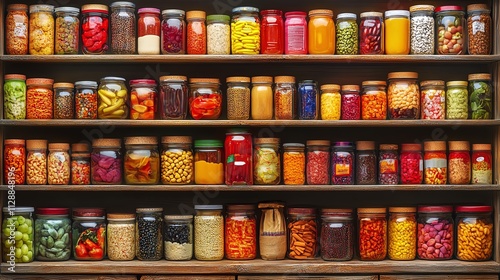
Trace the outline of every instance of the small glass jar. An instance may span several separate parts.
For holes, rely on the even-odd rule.
[[[136,257],[141,261],[156,261],[161,259],[163,255],[163,214],[162,216],[163,208],[136,208],[136,222],[135,226],[136,230],[135,238],[136,244]]]
[[[425,141],[424,144],[424,174],[425,184],[432,184],[441,185],[446,184],[447,180],[447,164],[446,145],[446,141]]]
[[[55,54],[78,54],[79,50],[79,43],[80,33],[79,29],[80,25],[79,14],[80,10],[78,8],[70,7],[59,7],[55,8],[55,12],[56,16],[55,21]]]
[[[220,89],[220,84],[219,79],[213,78],[190,78],[190,88],[189,109],[191,117],[196,120],[205,119],[219,119],[222,109],[222,93]]]
[[[318,243],[318,233],[316,211],[314,208],[288,208],[287,224],[289,229],[288,236],[288,244],[289,244],[287,257],[291,259],[301,260],[308,259],[315,259],[319,244]]]
[[[128,93],[127,88],[125,84],[125,79],[120,77],[105,77],[100,80],[98,92],[98,119],[127,119],[129,109],[127,104],[128,98]]]
[[[111,49],[113,54],[136,54],[136,27],[135,4],[130,2],[120,1],[111,3],[110,28]],[[142,39],[138,38],[139,42]]]
[[[260,50],[261,54],[284,54],[284,21],[282,16],[283,14],[281,10],[263,10],[260,12],[261,20],[262,18],[260,28],[261,28],[260,45]]]
[[[335,24],[333,20],[333,11],[325,9],[318,9],[314,10],[310,10],[308,14],[309,15],[308,30],[308,48],[309,54],[334,54],[335,50],[335,41],[336,37],[335,30]]]
[[[336,30],[336,54],[341,55],[354,55],[358,54],[358,48],[359,44],[357,18],[356,14],[350,13],[341,13],[337,15]]]
[[[23,185],[25,182],[26,169],[25,171],[26,156],[25,139],[4,139],[3,165],[4,170],[3,174],[4,178],[4,182],[11,186],[19,185]]]
[[[416,257],[417,229],[416,207],[389,207],[388,236],[388,258],[392,260],[414,260]]]
[[[68,143],[49,143],[48,146],[49,153],[47,158],[48,182],[49,185],[68,185],[70,181],[71,168],[70,165],[71,161],[70,160],[69,150],[70,146]]]
[[[468,74],[469,88],[468,86],[470,96],[469,100],[470,104],[470,117],[473,119],[489,119],[493,118],[493,103],[492,105],[493,89],[491,79],[491,74],[483,73],[478,74]]]
[[[321,256],[323,260],[330,261],[347,261],[352,259],[354,254],[354,233],[355,229],[354,227],[352,209],[322,209],[321,212],[322,224],[321,222],[320,240]]]
[[[468,53],[472,55],[489,55],[491,52],[491,43],[492,35],[491,31],[492,25],[492,21],[488,7],[486,4],[472,4],[467,6],[467,12],[468,16],[467,19],[468,41]]]
[[[343,85],[341,88],[341,120],[359,120],[361,117],[361,103],[359,91],[360,90],[358,85]]]
[[[418,226],[417,230],[418,234],[417,239],[417,255],[419,259],[430,260],[448,260],[453,257],[454,249],[454,224],[452,216],[453,208],[452,206],[418,206]]]
[[[122,156],[120,151],[121,147],[121,139],[103,138],[92,140],[91,165],[91,174],[92,178],[91,180],[92,184],[120,184],[122,181]]]
[[[107,52],[108,48],[108,29],[109,25],[108,14],[108,6],[99,4],[89,4],[81,6],[82,18],[82,50],[83,54],[103,54]]]
[[[285,40],[284,51],[285,54],[308,54],[308,27],[306,19],[307,13],[299,11],[285,13],[285,29],[284,36]]]
[[[321,120],[340,120],[341,116],[341,102],[340,85],[334,84],[326,84],[321,86],[321,96],[320,100],[321,114]]]
[[[185,11],[181,10],[173,9],[162,10],[161,37],[161,54],[184,54],[186,51],[186,23],[184,19],[185,17]]]
[[[261,209],[259,233],[259,251],[260,257],[264,260],[280,260],[284,259],[287,252],[287,227],[284,212],[285,204],[272,202],[269,203],[259,203],[258,208]]]
[[[26,140],[26,149],[27,153],[26,164],[26,184],[31,185],[43,185],[47,184],[47,140]]]
[[[392,72],[388,74],[389,83],[388,90],[388,109],[389,119],[419,119],[420,115],[420,93],[419,86],[417,82],[418,77],[418,73],[414,72]]]
[[[435,28],[437,32],[436,37],[436,43],[437,41],[436,50],[437,54],[452,55],[460,55],[466,53],[466,27],[465,25],[466,21],[464,16],[465,14],[461,6],[455,6],[452,5],[448,6],[440,6],[435,9],[435,19],[436,26]]]
[[[446,119],[468,119],[468,103],[469,105],[468,96],[468,85],[467,81],[450,81],[445,85],[447,86],[446,97]]]
[[[29,18],[29,55],[54,55],[54,35],[55,23],[53,15],[54,10],[54,6],[41,4],[39,5],[30,5],[29,8],[30,17]]]
[[[410,53],[410,12],[406,10],[390,10],[385,12],[385,19],[384,23],[385,29],[385,53],[389,55],[406,55]]]
[[[137,25],[137,36],[138,54],[143,55],[153,55],[160,54],[161,40],[161,29],[162,29],[160,17],[160,10],[156,8],[142,8],[138,10],[139,17]]]
[[[208,15],[207,18],[207,54],[212,55],[229,55],[231,50],[230,45],[231,40],[230,37],[231,33],[230,26],[230,17],[226,15]]]
[[[330,182],[329,164],[330,156],[330,141],[326,140],[310,140],[306,142],[307,151],[306,172],[307,184],[312,185],[328,185]]]
[[[135,214],[108,213],[107,216],[107,255],[109,260],[114,261],[129,261],[134,259],[136,254],[136,241],[135,236],[136,228],[135,221],[136,217]]]
[[[151,120],[155,119],[156,112],[156,108],[157,86],[156,81],[151,79],[139,79],[135,80],[131,80],[129,83],[131,89],[130,94],[130,118],[136,120]]]
[[[164,218],[165,223],[164,232],[164,252],[166,260],[183,261],[191,260],[193,255],[193,215],[165,215]]]
[[[200,185],[215,185],[224,184],[224,172],[223,149],[223,145],[222,141],[216,140],[195,140],[194,143],[195,152],[194,157],[194,183]]]
[[[233,15],[231,22],[231,38],[232,54],[245,54],[254,55],[260,53],[260,28],[259,9],[252,7],[237,7],[232,10]],[[248,36],[253,36],[253,43],[246,43],[242,40],[246,40]],[[244,33],[240,34],[237,33]]]
[[[331,157],[331,184],[336,185],[345,185],[354,184],[355,163],[354,154],[354,150],[353,146],[351,142],[335,142],[332,152]]]
[[[286,185],[301,185],[305,184],[305,174],[306,166],[305,149],[305,145],[300,143],[284,143],[283,146],[283,183]]]
[[[280,138],[254,138],[254,165],[253,169],[254,173],[254,183],[261,185],[275,185],[280,183],[281,162],[280,159],[279,144]]]
[[[493,252],[493,244],[494,228],[493,221],[491,216],[493,208],[490,206],[458,206],[455,208],[456,216],[456,255],[457,259],[464,261],[486,261],[491,259]]]
[[[360,14],[360,19],[359,32],[360,36],[359,41],[359,53],[364,55],[371,54],[384,54],[384,29],[383,14],[379,12],[365,12]]]
[[[104,259],[106,255],[106,241],[107,237],[105,217],[105,210],[101,208],[73,208],[73,218],[72,231],[73,253],[75,260],[91,260],[96,261]]]
[[[491,144],[472,144],[472,184],[492,184],[492,166],[493,160],[492,162]]]
[[[192,148],[192,138],[189,136],[164,136],[161,140],[162,144],[161,159],[161,180],[163,184],[190,184],[194,182],[193,162],[194,158]]]
[[[449,141],[448,144],[449,149],[448,162],[448,180],[449,184],[469,184],[471,181],[471,164],[470,149],[470,145],[468,141]]]
[[[399,167],[398,144],[380,144],[379,149],[380,150],[379,155],[379,161],[378,168],[379,172],[378,177],[378,183],[384,185],[397,185],[399,181]]]
[[[4,76],[3,98],[4,106],[4,118],[13,120],[16,119],[26,119],[26,76],[19,74],[9,74]]]
[[[304,120],[314,120],[318,119],[319,103],[319,94],[317,84],[314,80],[303,80],[298,83],[298,101],[299,115],[299,119]]]
[[[187,54],[206,54],[207,45],[206,30],[206,26],[205,22],[206,14],[204,11],[189,11],[186,13],[187,27]]]
[[[124,176],[126,184],[157,184],[160,176],[160,158],[158,150],[158,142],[156,137],[125,137],[124,142],[126,151],[124,157]]]
[[[79,144],[73,144],[71,151],[72,151],[71,156],[71,185],[90,185],[91,181],[91,177],[90,173],[91,167],[90,154],[88,150],[88,146],[84,143],[85,149],[83,150],[77,150],[74,145],[81,145]]]
[[[2,240],[2,258],[4,262],[23,263],[27,263],[32,262],[36,254],[33,249],[34,235],[34,229],[33,231],[34,222],[33,217],[34,207],[3,207]],[[13,240],[11,236],[18,236],[18,238]],[[21,234],[15,234],[19,232]]]
[[[224,145],[225,149],[224,155],[226,159],[225,170],[225,181],[226,185],[253,185],[253,151],[252,134],[243,130],[235,130],[227,133]]]
[[[53,88],[53,80],[44,78],[30,78],[26,80],[27,91],[26,98],[26,119],[53,119],[53,101],[54,97]]]
[[[227,87],[227,120],[248,120],[250,115],[250,90],[249,86],[250,82],[250,77],[229,77],[226,79]]]
[[[76,81],[75,84],[75,119],[97,119],[97,107],[98,101],[97,94],[98,96],[97,90],[98,86],[97,82],[93,81]]]
[[[161,116],[161,119],[172,119],[177,120],[186,119],[187,117],[189,93],[187,83],[187,76],[162,76],[159,78],[161,91],[159,99],[159,108]]]
[[[386,208],[359,208],[357,209],[359,225],[359,253],[361,261],[374,261],[385,260],[387,253],[387,239],[388,235],[387,230]]]
[[[377,157],[375,151],[375,141],[357,141],[356,144],[356,161],[355,159],[356,167],[355,182],[359,185],[373,185],[377,183]]]
[[[271,120],[273,117],[273,91],[272,87],[273,81],[273,77],[269,76],[256,76],[251,78],[252,85],[251,94],[251,118],[254,120]]]
[[[401,184],[421,184],[423,180],[423,162],[422,147],[420,144],[409,143],[401,145],[400,165],[401,181],[400,179]]]
[[[445,82],[441,80],[429,80],[420,82],[421,94],[421,118],[428,120],[444,120],[445,118],[446,101],[445,96]]]
[[[224,219],[222,215],[223,205],[195,205],[194,208],[196,212],[194,219],[194,252],[196,260],[212,261],[224,259]]]
[[[28,45],[29,39],[28,35],[29,27],[28,6],[25,4],[11,4],[7,6],[7,14],[5,22],[5,48],[6,54],[11,55],[24,55],[28,54]]]
[[[254,205],[227,205],[227,214],[225,220],[225,258],[231,260],[248,260],[255,259],[257,254],[257,224]]]
[[[387,96],[386,89],[387,83],[384,81],[363,81],[362,83],[361,108],[361,119],[366,120],[385,120],[387,117]]]
[[[64,261],[70,259],[72,247],[71,238],[71,221],[69,217],[69,208],[37,208],[36,213],[35,230],[34,234],[35,240],[35,258],[39,261]],[[29,250],[29,246],[30,243],[26,242]]]
[[[277,120],[291,120],[295,118],[295,100],[296,90],[295,81],[295,77],[291,76],[277,76],[273,78],[275,82],[274,93],[274,118]]]
[[[434,54],[435,46],[435,35],[434,6],[430,5],[414,5],[409,8],[411,17],[410,18],[410,53],[420,55],[430,55]]]
[[[54,95],[54,119],[74,119],[74,87],[73,83],[53,83]]]

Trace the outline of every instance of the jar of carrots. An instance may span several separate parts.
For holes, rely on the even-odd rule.
[[[318,243],[317,245],[318,240],[316,216],[316,210],[313,208],[288,208],[288,219],[287,223],[288,227],[288,242],[289,246],[288,251],[288,257],[291,259],[295,259],[299,260],[304,259],[314,259],[317,251]]]
[[[225,221],[225,255],[227,259],[234,260],[244,260],[255,259],[257,248],[257,232],[255,210],[255,205],[227,205],[227,215]]]
[[[156,106],[155,102],[157,94],[156,84],[155,80],[149,79],[138,79],[136,80],[131,80],[129,83],[131,88],[130,97],[130,118],[136,120],[136,119],[145,120],[154,120],[156,111]]]

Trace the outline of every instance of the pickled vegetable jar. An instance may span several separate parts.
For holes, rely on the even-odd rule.
[[[330,181],[329,178],[330,174],[329,173],[330,147],[330,141],[326,140],[310,140],[306,142],[307,150],[306,173],[307,184],[312,185],[328,185]]]
[[[206,54],[206,50],[207,46],[206,41],[206,23],[205,25],[206,13],[203,11],[189,11],[186,13],[187,27],[187,54]]]
[[[173,9],[162,10],[161,37],[161,54],[184,54],[186,50],[186,23],[184,19],[185,15],[185,11],[181,10]]]
[[[78,54],[79,50],[80,27],[79,12],[80,11],[78,8],[70,7],[59,7],[55,9],[56,18],[55,21],[55,54]]]
[[[385,12],[385,53],[389,55],[405,55],[409,54],[410,50],[410,12],[406,10],[390,10]]]
[[[466,32],[464,12],[461,6],[440,6],[435,9],[436,17],[436,24],[437,36],[436,40],[437,40],[436,50],[437,54],[454,55],[466,54]]]
[[[384,81],[363,81],[362,84],[363,91],[361,97],[361,119],[366,120],[385,120],[387,117],[387,100],[386,87],[387,83]]]
[[[196,120],[203,119],[218,119],[221,113],[222,109],[222,92],[221,94],[219,79],[205,78],[193,78],[189,79],[190,85],[189,109],[191,117]]]
[[[4,119],[26,119],[26,76],[19,74],[9,74],[4,76],[4,90],[3,94],[4,104]]]
[[[105,77],[101,79],[98,91],[98,119],[123,119],[127,118],[129,109],[127,104],[128,98],[128,93],[127,88],[125,84],[125,79],[120,77]]]
[[[50,5],[30,5],[29,10],[30,15],[29,22],[29,55],[54,55],[54,35],[55,23],[53,15],[54,10],[54,6]]]
[[[434,11],[435,7],[431,5],[414,5],[409,8],[411,14],[410,25],[410,54],[426,55],[434,54],[435,46],[435,30]]]
[[[94,139],[92,143],[91,164],[91,168],[92,184],[120,184],[122,181],[122,160],[120,151],[121,145],[121,139],[104,138],[99,139]]]
[[[155,119],[156,109],[156,101],[157,93],[156,84],[155,80],[149,79],[140,79],[136,80],[131,80],[129,83],[131,88],[130,97],[130,118],[133,119],[147,120],[151,120]]]
[[[386,208],[358,208],[359,234],[359,254],[361,260],[376,261],[385,259],[387,254],[387,235],[388,237],[387,229]]]
[[[47,140],[26,140],[26,149],[27,153],[26,164],[26,184],[31,185],[42,185],[47,184]]]
[[[165,224],[164,235],[164,251],[166,260],[176,260],[180,261],[185,260],[191,260],[193,253],[193,215],[165,215],[164,218]]]
[[[284,22],[282,16],[282,11],[278,10],[264,10],[260,12],[262,21],[260,26],[261,30],[260,43],[260,50],[261,54],[284,54]]]
[[[350,13],[341,13],[337,15],[336,30],[336,54],[343,55],[353,55],[358,54],[358,48],[359,44],[357,18],[356,14]]]
[[[158,150],[158,142],[156,137],[127,137],[124,139],[126,151],[124,158],[124,176],[126,184],[157,184],[159,180],[160,166],[160,158]]]
[[[231,50],[230,49],[230,17],[226,15],[208,15],[207,18],[207,54],[229,55]]]
[[[359,50],[360,54],[384,54],[384,29],[383,14],[378,12],[365,12],[360,14],[360,18],[361,20],[359,28],[360,30],[359,46]]]
[[[162,76],[159,78],[161,87],[161,91],[159,99],[159,108],[161,116],[161,119],[186,119],[187,115],[188,107],[188,97],[189,93],[187,83],[187,76]]]
[[[392,260],[412,260],[416,258],[417,227],[416,211],[416,207],[389,207],[388,236],[388,257]]]
[[[88,4],[81,7],[82,15],[82,52],[85,54],[104,54],[108,49],[108,29],[109,25],[108,16],[108,6],[99,4]]]
[[[352,209],[322,209],[321,212],[322,224],[321,222],[320,241],[321,255],[322,259],[329,261],[343,261],[352,260],[354,253],[354,227]]]
[[[102,260],[106,255],[106,233],[105,210],[101,208],[73,208],[72,243],[73,241],[73,255],[76,260]]]
[[[274,79],[275,83],[274,94],[274,118],[277,120],[290,120],[295,118],[295,98],[296,92],[295,81],[295,77],[291,76],[276,76]]]
[[[70,146],[68,143],[50,143],[48,146],[49,152],[47,161],[48,179],[48,184],[53,185],[65,185],[69,184],[70,180],[70,175],[71,171],[69,150]]]
[[[254,183],[264,185],[272,185],[279,184],[280,180],[280,175],[281,169],[279,147],[279,138],[255,138],[254,141]]]
[[[37,208],[36,212],[35,233],[35,259],[41,261],[64,261],[70,259],[72,247],[71,240],[71,221],[69,217],[69,208]]]
[[[420,92],[418,84],[416,80],[418,79],[418,73],[414,72],[392,72],[388,74],[389,83],[388,90],[388,107],[389,119],[419,119],[420,115]]]
[[[375,153],[375,141],[356,141],[356,161],[355,159],[356,166],[355,182],[359,185],[371,185],[376,184],[377,180],[377,157]],[[340,169],[338,173],[343,173]]]
[[[334,54],[335,50],[335,41],[336,37],[335,30],[335,25],[333,19],[333,11],[324,9],[317,9],[309,11],[308,34],[308,48],[309,54]]]
[[[378,177],[378,183],[385,185],[394,185],[398,184],[399,180],[399,164],[398,149],[398,145],[394,144],[380,144],[379,149],[379,161],[378,168],[379,172]]]
[[[163,208],[136,208],[136,233],[135,237],[136,245],[136,257],[142,261],[153,261],[160,260],[163,255],[163,214],[162,216]]]
[[[249,89],[250,77],[229,77],[226,79],[227,85],[227,119],[232,120],[248,120],[250,113],[250,87]]]
[[[316,81],[311,80],[303,80],[298,83],[298,101],[299,119],[304,120],[313,120],[318,119],[319,103],[319,94]]]
[[[470,145],[468,141],[449,141],[448,144],[449,148],[448,163],[448,182],[451,184],[469,184],[471,181],[471,164],[470,149]]]
[[[488,7],[486,4],[471,4],[467,6],[467,12],[468,16],[467,19],[468,41],[468,53],[472,55],[489,55],[491,51],[492,21]]]
[[[31,78],[26,80],[27,91],[26,104],[26,119],[53,119],[53,102],[54,96],[52,88],[53,88],[53,80],[44,78]]]
[[[224,219],[222,215],[223,205],[195,205],[194,208],[196,212],[194,219],[194,227],[195,231],[194,238],[194,252],[196,260],[222,260],[224,257]]]
[[[468,91],[467,87],[468,85],[467,81],[450,81],[445,85],[447,86],[446,97],[446,119],[468,119],[468,103],[469,105],[468,96]]]
[[[401,145],[400,165],[401,179],[401,184],[421,184],[423,179],[423,160],[422,149],[421,144],[407,143]]]
[[[26,171],[25,169],[26,157],[25,139],[4,139],[4,150],[3,163],[4,173],[3,171],[4,179],[4,183],[7,183],[9,185],[20,185],[24,184]]]
[[[340,85],[334,84],[325,84],[321,86],[321,97],[320,99],[321,117],[322,120],[340,120],[341,116],[341,102]]]
[[[299,143],[284,143],[283,146],[283,183],[286,185],[303,185],[305,182],[305,178],[306,160],[304,150],[306,145]]]
[[[34,223],[33,216],[34,207],[3,207],[2,239],[2,258],[4,262],[21,263],[25,263],[32,262],[35,256],[33,245],[34,239],[34,232],[33,227]]]
[[[224,154],[226,159],[225,170],[225,183],[228,185],[252,185],[254,175],[252,171],[253,170],[252,157],[253,159],[252,137],[251,133],[244,131],[235,131],[226,133],[225,145],[225,152]]]
[[[491,82],[491,74],[485,74],[482,73],[478,74],[469,74],[468,78],[469,82],[469,89],[470,99],[469,97],[471,117],[473,119],[489,119],[493,118],[493,106],[492,102],[493,90]]]
[[[195,171],[194,180],[195,184],[215,185],[220,184],[224,184],[224,172],[223,145],[222,141],[216,140],[195,140],[194,145],[195,149],[194,164],[194,173]]]
[[[341,120],[359,120],[361,117],[361,104],[359,90],[359,85],[343,85],[341,88]]]
[[[231,38],[232,54],[249,54],[251,55],[260,53],[260,28],[259,9],[254,7],[237,7],[232,10],[233,14],[231,24]],[[247,43],[247,40],[251,40],[251,43]]]
[[[493,246],[494,225],[491,216],[493,208],[490,206],[458,206],[455,208],[456,216],[456,251],[457,249],[456,255],[457,259],[465,261],[486,261],[492,258]]]
[[[29,24],[29,20],[27,12],[28,10],[28,6],[24,4],[11,4],[7,6],[7,14],[5,24],[5,46],[6,54],[11,55],[26,55],[28,52],[28,44],[29,40],[28,36]]]
[[[137,44],[138,54],[147,55],[151,55],[160,54],[161,40],[161,29],[160,10],[156,8],[142,8],[137,11],[139,16],[137,24]]]
[[[491,144],[472,144],[472,184],[492,184],[492,161]]]
[[[424,149],[425,153],[424,156],[425,184],[446,184],[447,180],[447,164],[446,145],[446,141],[425,141],[424,144]]]
[[[110,9],[111,7],[110,24],[110,29],[111,49],[114,54],[136,54],[136,27],[135,4],[125,1],[111,2]],[[157,43],[159,46],[159,41]]]
[[[445,119],[445,113],[446,105],[445,92],[444,88],[445,82],[441,80],[430,80],[426,81],[422,81],[420,84],[421,90],[421,118],[431,120],[441,120]]]
[[[313,208],[289,208],[288,211],[287,223],[289,231],[288,232],[288,257],[291,259],[301,260],[302,259],[314,259],[316,255],[318,246],[318,229],[316,221],[316,210]]]
[[[251,118],[255,120],[271,120],[273,117],[273,91],[272,89],[273,77],[267,76],[256,76],[251,78],[252,85],[251,94]]]
[[[107,251],[108,259],[114,261],[127,261],[135,259],[136,249],[136,244],[135,234],[136,230],[135,221],[135,214],[130,214],[108,213],[107,216]]]
[[[90,172],[91,172],[90,153],[88,152],[77,152],[72,149],[71,158],[71,185],[89,185],[91,181],[91,177]]]
[[[353,146],[351,142],[335,142],[331,156],[331,183],[335,185],[343,185],[354,184],[355,163]]]
[[[75,94],[75,119],[97,119],[97,103],[98,105],[97,97],[98,95],[97,90],[98,84],[94,81],[76,81],[75,84],[76,91]]]
[[[163,184],[190,184],[194,181],[193,164],[192,138],[189,136],[165,136],[161,139],[163,148],[161,154],[161,180]]]
[[[419,259],[432,260],[448,260],[452,258],[454,251],[454,223],[452,217],[453,206],[419,206],[418,210],[417,245],[417,255]]]
[[[306,18],[307,14],[304,12],[298,11],[294,11],[285,13],[285,31],[284,38],[285,36],[284,54],[308,54],[308,28]]]
[[[71,83],[54,83],[53,87],[54,89],[54,119],[74,119],[74,85]]]
[[[255,259],[257,252],[257,224],[254,205],[227,205],[227,214],[225,220],[225,258],[232,260],[246,260]]]

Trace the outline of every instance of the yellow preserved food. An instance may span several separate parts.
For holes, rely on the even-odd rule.
[[[329,10],[310,10],[309,15],[310,19],[308,25],[308,48],[310,54],[333,54],[335,49],[335,25],[333,19],[333,11]]]
[[[393,55],[404,55],[409,54],[410,46],[410,28],[409,11],[401,10],[395,10],[391,11],[386,11],[385,16],[386,17],[385,24],[385,48],[386,54]]]

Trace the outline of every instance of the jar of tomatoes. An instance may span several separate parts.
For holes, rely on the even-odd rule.
[[[261,23],[260,50],[261,54],[284,54],[284,23],[281,10],[263,10],[260,12],[261,18]]]
[[[106,254],[106,233],[105,210],[101,208],[73,208],[72,241],[74,245],[73,250],[73,255],[76,260],[102,260]]]
[[[160,88],[161,90],[159,98],[159,108],[161,119],[176,119],[174,120],[186,119],[187,115],[188,107],[188,97],[189,93],[187,83],[187,76],[162,76],[159,78],[160,82]]]
[[[29,139],[31,140],[26,140],[26,149],[27,153],[26,164],[26,184],[31,185],[42,185],[47,184],[47,140]]]
[[[97,82],[93,81],[76,81],[75,84],[75,119],[97,119],[97,98],[98,95],[97,90],[98,86]]]
[[[331,156],[331,183],[335,185],[343,185],[354,184],[355,163],[354,154],[354,148],[352,142],[335,142]]]
[[[99,4],[88,4],[82,6],[81,10],[82,12],[82,44],[83,42],[82,50],[84,54],[104,54],[108,49],[108,29],[109,25],[108,16],[108,6]]]
[[[127,104],[128,98],[128,93],[127,88],[125,84],[125,79],[120,77],[105,77],[101,79],[98,91],[99,96],[98,103],[98,119],[123,119],[127,118],[129,109]]]
[[[155,119],[156,108],[157,86],[156,81],[151,79],[138,79],[136,80],[131,80],[129,83],[131,88],[130,97],[130,118],[136,120],[134,119],[145,120],[151,120]]]
[[[6,54],[11,55],[26,55],[28,52],[28,32],[29,28],[28,7],[26,4],[11,4],[7,6],[7,14],[5,24],[5,46]]]
[[[358,85],[343,85],[341,88],[341,120],[359,120],[361,117],[361,106],[360,89]]]
[[[92,184],[120,184],[122,181],[122,161],[120,149],[121,149],[121,139],[103,138],[99,139],[94,139],[92,143],[91,164]]]
[[[160,10],[156,8],[142,8],[138,10],[139,17],[137,25],[138,32],[138,36],[137,40],[138,44],[138,54],[149,55],[160,54],[161,25],[160,14]]]
[[[157,146],[158,142],[156,137],[127,137],[124,139],[126,151],[124,158],[124,176],[126,184],[157,184],[159,180],[160,168],[160,158]]]
[[[54,39],[55,21],[53,15],[54,10],[54,6],[41,4],[39,5],[30,5],[29,10],[30,15],[29,22],[29,55],[54,55]]]
[[[218,140],[195,140],[194,143],[195,152],[194,159],[194,180],[195,184],[211,185],[224,184],[224,170],[223,147],[222,141]]]
[[[4,183],[7,183],[9,185],[20,185],[24,184],[26,171],[25,170],[26,155],[25,140],[23,139],[4,139],[4,155],[3,159],[4,175]]]
[[[252,161],[253,155],[252,134],[246,131],[234,130],[226,134],[225,145],[225,155],[226,159],[225,170],[225,181],[227,185],[253,185],[253,166]]]
[[[310,140],[306,142],[307,150],[306,173],[307,184],[312,185],[325,185],[329,184],[329,175],[330,145],[330,141],[326,140]]]
[[[357,213],[358,211],[359,231],[359,254],[361,260],[366,260],[373,261],[385,259],[387,254],[387,237],[388,239],[387,227],[386,208],[358,208]]]
[[[301,260],[310,259],[314,259],[316,256],[318,246],[318,230],[316,213],[316,209],[312,208],[289,208],[288,211],[287,223],[289,231],[288,232],[288,257],[291,259]]]
[[[189,109],[191,117],[196,120],[203,119],[218,119],[221,113],[222,107],[222,94],[220,88],[220,84],[219,79],[209,78],[192,78],[189,80],[190,84],[190,88]]]
[[[446,141],[428,141],[424,143],[424,149],[425,153],[424,156],[425,184],[446,184],[447,180],[447,166],[446,145]]]
[[[70,158],[69,151],[70,145],[67,143],[50,143],[48,146],[49,152],[47,161],[48,179],[48,184],[53,185],[65,185],[69,184],[70,180]]]
[[[491,144],[472,144],[472,184],[492,184],[492,161]]]
[[[44,78],[31,78],[26,80],[27,91],[26,104],[27,109],[26,112],[26,119],[53,119],[53,101],[54,97],[53,90],[53,80]]]
[[[308,34],[308,50],[309,54],[334,54],[335,50],[335,42],[336,38],[335,29],[335,24],[333,20],[333,11],[324,9],[317,9],[309,11]]]
[[[161,36],[161,54],[184,54],[186,51],[186,32],[185,11],[176,9],[168,9],[162,11]]]
[[[186,13],[187,27],[187,54],[206,54],[207,45],[206,38],[206,23],[205,25],[206,13],[203,11],[189,11]]]
[[[468,141],[449,141],[448,144],[449,148],[448,163],[448,182],[451,184],[469,184],[471,180],[471,164],[470,149],[470,145]]]
[[[422,148],[421,144],[406,143],[401,145],[401,150],[400,161],[401,169],[400,167],[401,178],[400,182],[403,184],[421,184],[423,179],[423,161]]]
[[[280,176],[281,166],[279,148],[279,138],[254,138],[254,183],[264,185],[277,185],[280,181]]]
[[[255,259],[257,252],[257,225],[254,205],[227,205],[227,214],[225,220],[225,255],[227,259],[234,260],[246,260]]]
[[[4,106],[4,119],[26,119],[26,76],[21,74],[8,74],[4,76],[3,98]]]
[[[189,136],[165,136],[160,140],[162,141],[161,162],[161,180],[163,184],[189,184],[193,182],[194,178],[193,167],[194,169],[193,163],[192,138]]]

